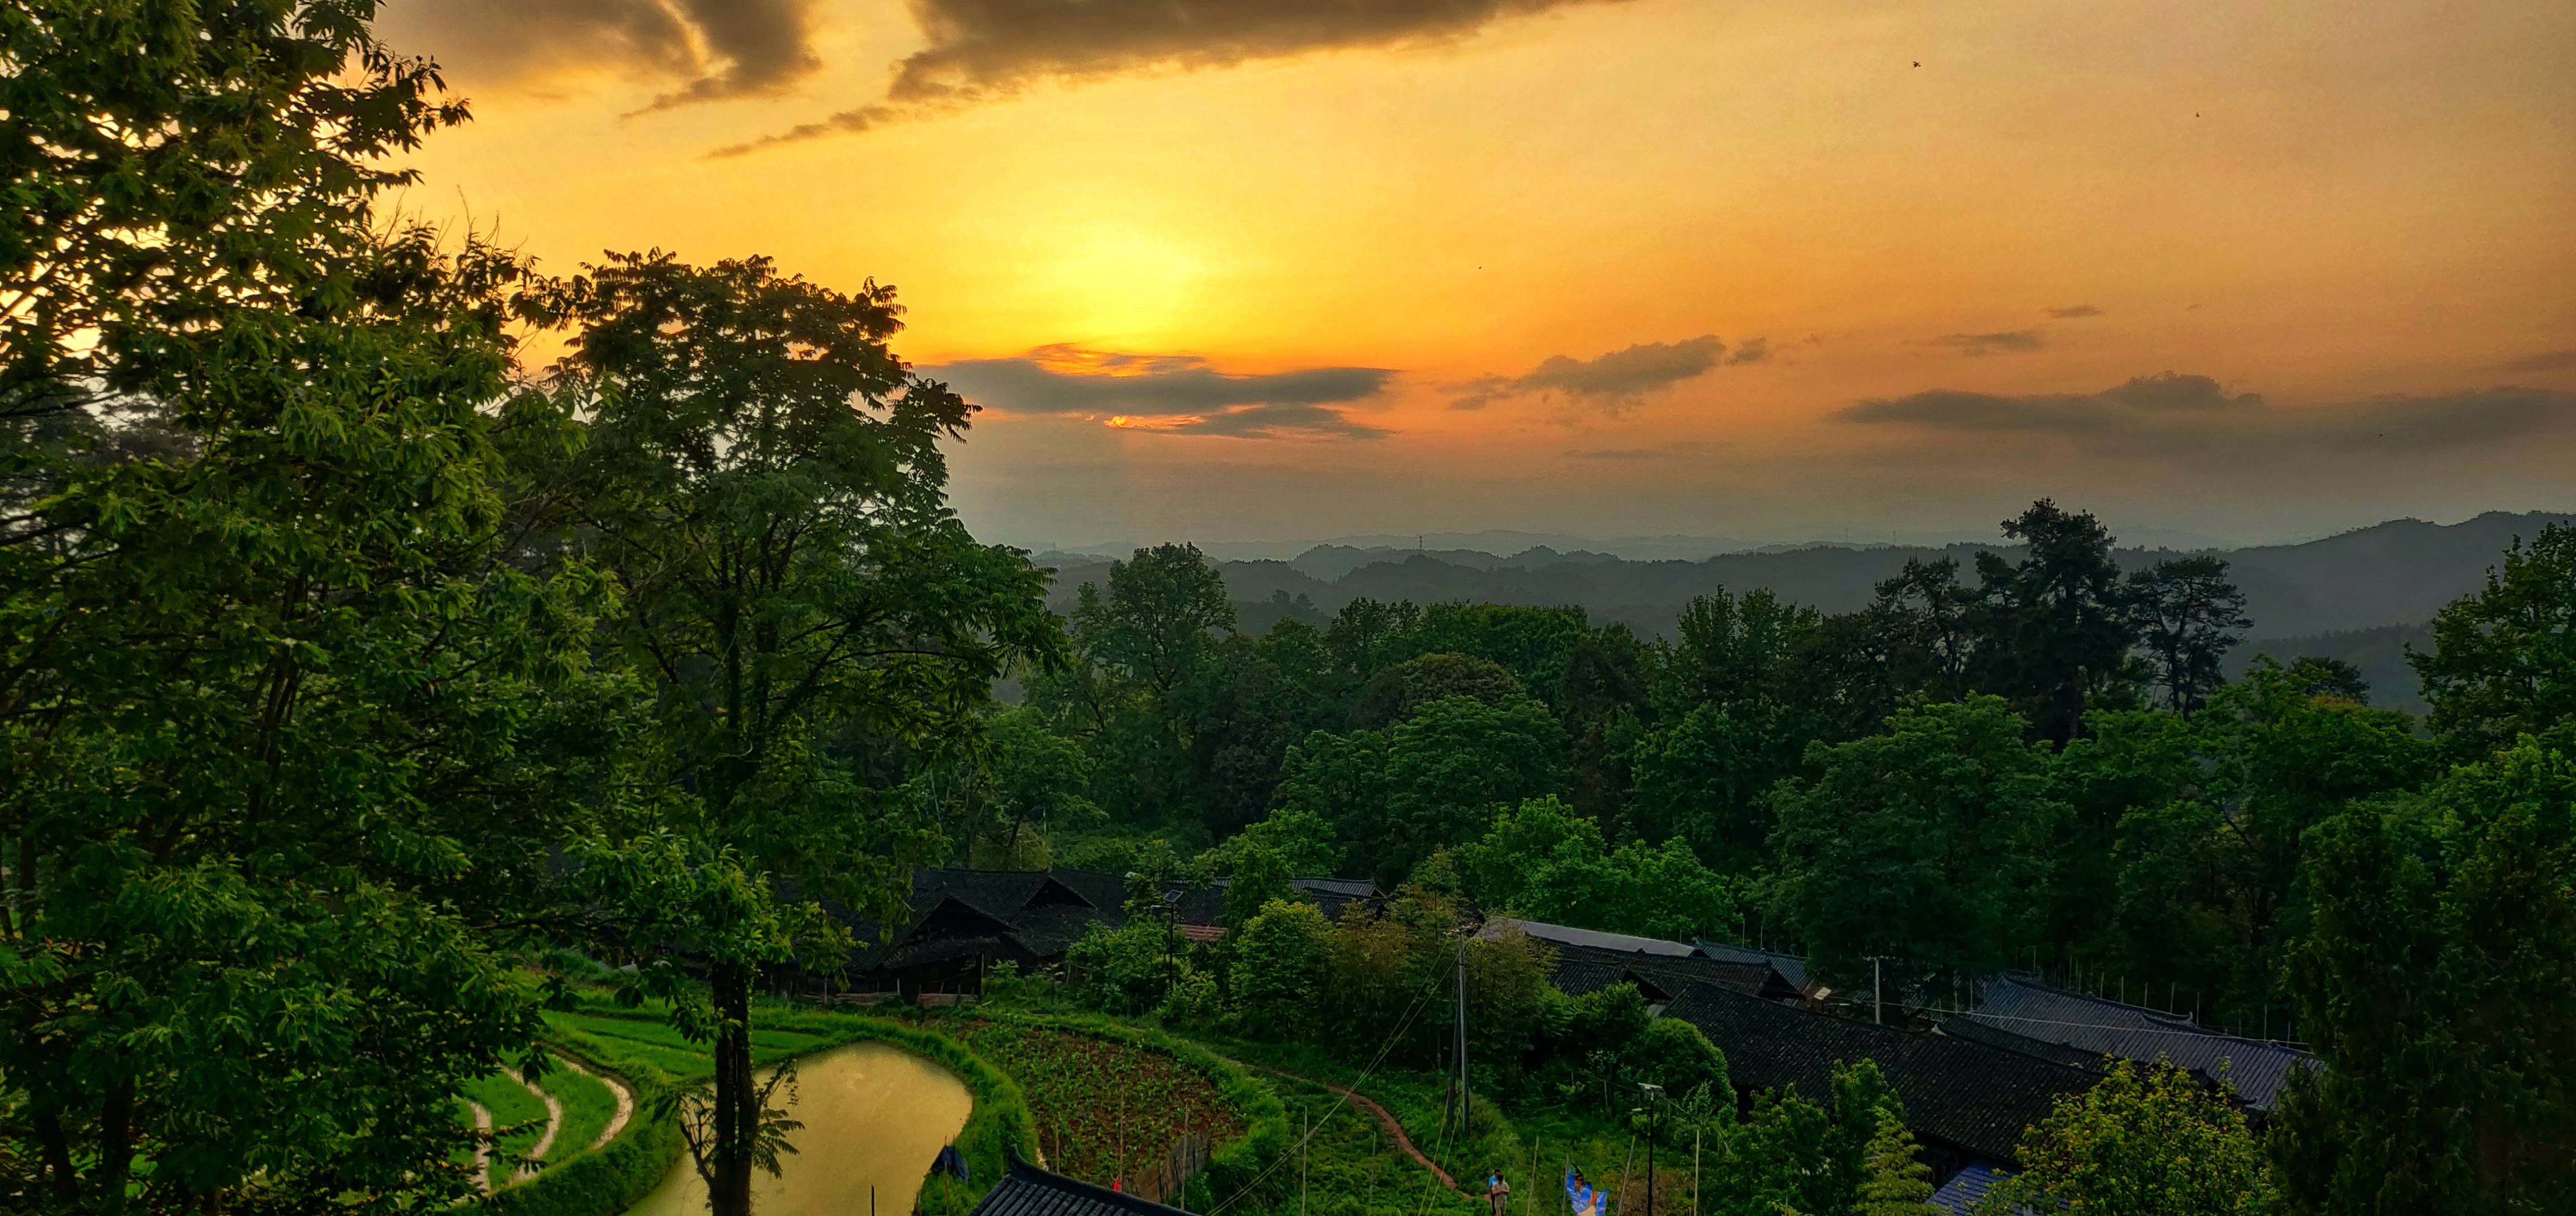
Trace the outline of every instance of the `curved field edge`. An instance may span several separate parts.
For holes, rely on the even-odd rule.
[[[942,1017],[986,1020],[996,1023],[1086,1035],[1118,1042],[1167,1056],[1212,1082],[1220,1097],[1243,1115],[1244,1133],[1213,1147],[1207,1172],[1190,1182],[1189,1209],[1202,1212],[1220,1201],[1231,1207],[1248,1200],[1262,1208],[1286,1193],[1289,1175],[1276,1167],[1287,1159],[1294,1142],[1286,1108],[1272,1087],[1236,1063],[1202,1045],[1151,1027],[1137,1026],[1094,1015],[1026,1012],[986,1008]]]
[[[686,1151],[675,1117],[655,1114],[656,1101],[679,1085],[708,1075],[705,1058],[678,1048],[651,1048],[666,1026],[660,1013],[585,1002],[576,1019],[551,1019],[545,1045],[597,1072],[617,1076],[634,1092],[636,1110],[626,1129],[611,1142],[492,1195],[477,1205],[487,1216],[617,1216],[653,1191]],[[960,1079],[972,1098],[972,1110],[954,1142],[970,1168],[971,1185],[943,1175],[925,1179],[915,1210],[940,1216],[969,1211],[1004,1174],[1007,1149],[1033,1159],[1037,1149],[1036,1125],[1022,1094],[1010,1077],[957,1040],[934,1030],[852,1014],[770,1007],[756,1013],[755,1054],[764,1066],[858,1043],[881,1042],[942,1066]],[[599,1030],[632,1027],[641,1032],[636,1040],[586,1029],[581,1023],[604,1023]]]

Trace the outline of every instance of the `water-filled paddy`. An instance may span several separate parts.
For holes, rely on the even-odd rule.
[[[909,1216],[918,1190],[939,1149],[956,1137],[972,1110],[971,1094],[956,1077],[934,1064],[881,1043],[863,1043],[819,1053],[799,1061],[796,1101],[790,1115],[805,1125],[790,1138],[798,1152],[783,1157],[780,1176],[757,1175],[753,1183],[755,1209],[763,1216],[868,1216],[872,1185],[879,1216]],[[685,1153],[671,1174],[627,1216],[702,1216],[707,1211],[705,1186]]]

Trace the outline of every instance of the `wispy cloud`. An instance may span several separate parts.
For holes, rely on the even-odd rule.
[[[1617,3],[1623,0],[913,0],[912,8],[930,45],[900,61],[885,97],[748,143],[720,149],[717,155],[736,155],[768,146],[872,128],[1007,98],[1041,81],[1079,82],[1141,71],[1204,69],[1325,51],[1435,43],[1465,37],[1494,22],[1589,4]]]
[[[2020,353],[2038,350],[2044,346],[2043,338],[2037,328],[2013,331],[1982,333],[1955,333],[1928,340],[1927,344],[1952,349],[1969,356],[1978,357],[2009,353]]]
[[[2103,315],[2102,309],[2089,303],[2065,307],[2052,307],[2043,310],[2046,315],[2054,319],[2065,320],[2090,318]]]
[[[1357,367],[1323,367],[1262,374],[1226,373],[1193,355],[1145,355],[1057,345],[1035,349],[1018,358],[967,360],[918,368],[921,375],[944,381],[975,403],[1001,412],[1087,418],[1121,430],[1250,438],[1380,438],[1388,432],[1350,418],[1341,406],[1379,396],[1394,378],[1392,370]]]
[[[1642,343],[1586,360],[1564,355],[1552,356],[1519,376],[1487,376],[1453,386],[1461,394],[1451,401],[1452,409],[1478,410],[1496,401],[1514,397],[1555,396],[1600,407],[1614,413],[1636,404],[1643,396],[1702,375],[1723,364],[1759,363],[1768,357],[1768,343],[1759,337],[1748,341],[1731,353],[1717,335],[1709,334],[1670,343]]]

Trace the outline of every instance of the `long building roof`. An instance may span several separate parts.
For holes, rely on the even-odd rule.
[[[1920,1136],[1990,1160],[2013,1163],[2023,1131],[2050,1113],[2057,1099],[2086,1092],[2099,1078],[2093,1071],[1989,1043],[1927,1031],[1913,1031],[1842,1018],[1703,984],[1693,986],[1664,1009],[1664,1015],[1692,1022],[1723,1052],[1738,1090],[1783,1089],[1815,1102],[1828,1101],[1834,1066],[1873,1060],[1905,1105],[1909,1126]]]
[[[2269,1111],[2276,1104],[2278,1092],[2295,1070],[2317,1066],[2314,1057],[2284,1044],[2235,1037],[2210,1031],[2184,1017],[2058,989],[2017,978],[1998,978],[1979,983],[1977,1004],[1961,1017],[2004,1032],[2093,1054],[2151,1063],[2161,1057],[2212,1080],[2223,1080],[2253,1109]]]

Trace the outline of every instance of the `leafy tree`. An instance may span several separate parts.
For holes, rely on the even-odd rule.
[[[1208,662],[1220,631],[1233,629],[1237,617],[1218,571],[1193,544],[1166,544],[1135,551],[1128,561],[1111,563],[1105,596],[1095,583],[1081,586],[1070,620],[1074,635],[1088,658],[1118,671],[1159,697],[1171,694]]]
[[[425,63],[394,57],[366,29],[372,4],[273,1],[222,5],[25,3],[0,16],[0,195],[0,645],[0,838],[8,842],[7,911],[0,921],[0,1145],[13,1207],[88,1212],[307,1207],[322,1195],[349,1211],[419,1210],[465,1196],[451,1096],[457,1084],[523,1052],[537,1026],[535,1003],[505,968],[506,923],[544,923],[542,841],[585,826],[590,809],[539,756],[559,692],[580,679],[596,583],[579,570],[535,577],[500,561],[507,454],[564,436],[502,401],[512,354],[499,296],[524,268],[480,242],[453,246],[374,211],[378,191],[410,179],[387,161],[462,114]]]
[[[1732,925],[1736,920],[1736,902],[1726,881],[1703,867],[1679,840],[1656,847],[1633,841],[1608,849],[1596,822],[1570,810],[1553,796],[1525,801],[1499,816],[1485,836],[1457,851],[1472,893],[1481,904],[1539,921],[1684,940]]]
[[[2408,655],[2431,707],[2430,722],[2459,758],[2472,759],[2513,744],[2519,735],[2544,733],[2576,718],[2576,528],[2551,524],[2527,547],[2517,543],[2499,570],[2490,571],[2485,588],[2446,607],[2432,622],[2434,651]]]
[[[1399,874],[1440,847],[1464,842],[1480,835],[1493,810],[1533,796],[1561,792],[1566,779],[1566,744],[1563,732],[1541,704],[1525,699],[1496,707],[1462,697],[1433,702],[1413,719],[1394,726],[1387,745],[1383,847],[1373,853],[1381,866]]]
[[[1353,600],[1337,612],[1324,633],[1324,643],[1335,678],[1353,690],[1379,671],[1422,653],[1414,637],[1422,616],[1421,609],[1407,600],[1390,603],[1362,597]]]
[[[1955,701],[1968,693],[1985,621],[1977,591],[1960,583],[1957,560],[1945,557],[1932,563],[1910,558],[1900,574],[1879,584],[1872,606],[1865,615],[1867,634],[1877,640],[1895,688]]]
[[[1103,815],[1087,796],[1090,759],[1075,742],[1050,731],[1035,710],[1020,708],[992,715],[985,728],[990,756],[973,771],[962,799],[969,818],[959,836],[962,843],[982,842],[987,852],[984,864],[1006,869],[1045,869],[1052,856],[1046,833],[1097,823]]]
[[[2349,661],[2334,657],[2300,656],[2291,663],[2290,669],[2305,676],[2307,691],[2313,696],[2330,697],[2364,705],[2369,703],[2371,688],[2361,669]]]
[[[1377,729],[1412,717],[1433,702],[1452,697],[1464,697],[1494,706],[1528,697],[1527,689],[1507,669],[1492,660],[1451,653],[1425,655],[1390,667],[1373,677],[1361,692],[1352,714],[1353,724]]]
[[[2097,1212],[2112,1216],[2193,1216],[2270,1212],[2275,1197],[2260,1145],[2241,1111],[2224,1094],[2206,1089],[2185,1070],[2164,1061],[2148,1067],[2121,1059],[2087,1094],[2060,1098],[2052,1114],[2025,1133],[2019,1153],[2026,1170],[1991,1187],[1981,1211],[1999,1216],[2019,1210]]]
[[[1857,1216],[1928,1216],[1945,1211],[1928,1202],[1935,1191],[1930,1182],[1930,1169],[1920,1161],[1916,1143],[1900,1119],[1881,1115],[1878,1130],[1867,1149],[1867,1174],[1859,1188],[1859,1201],[1854,1210]]]
[[[1289,1037],[1306,1030],[1310,1022],[1333,928],[1315,906],[1290,898],[1270,901],[1244,925],[1232,957],[1231,988],[1240,1019],[1248,1031],[1264,1036]]]
[[[1900,961],[1901,979],[1938,973],[1990,971],[2007,964],[2032,937],[2035,906],[2049,871],[2044,849],[2066,811],[2055,792],[2051,756],[2046,747],[2023,742],[2023,723],[1999,698],[1979,696],[1962,703],[1915,706],[1891,718],[1887,735],[1813,749],[1809,763],[1816,776],[1785,781],[1776,793],[1781,900],[1805,941],[1812,964],[1841,987],[1869,975],[1872,955]]]
[[[1166,810],[1190,814],[1214,836],[1234,831],[1260,817],[1273,800],[1281,761],[1287,748],[1312,730],[1341,725],[1342,707],[1318,690],[1317,654],[1302,652],[1301,641],[1313,635],[1285,627],[1260,640],[1237,634],[1218,642],[1207,665],[1167,701],[1175,737],[1188,740],[1190,768],[1181,803]]]
[[[588,418],[589,444],[564,472],[577,491],[564,539],[612,573],[624,602],[614,645],[656,695],[656,749],[681,800],[669,819],[718,857],[735,856],[757,886],[775,875],[883,921],[899,919],[912,867],[939,854],[937,831],[873,769],[913,751],[934,758],[975,738],[993,680],[1012,664],[1056,655],[1058,627],[1042,607],[1043,579],[1017,550],[977,545],[945,508],[942,440],[963,433],[970,407],[944,388],[908,374],[885,345],[899,325],[891,291],[871,283],[852,296],[778,274],[764,258],[695,267],[661,253],[614,256],[585,275],[531,295],[529,315],[574,329],[552,385],[564,407]],[[750,1062],[750,995],[760,968],[786,957],[796,940],[761,940],[726,929],[703,938],[714,1012],[709,1023],[716,1063],[711,1200],[719,1216],[747,1213],[761,1112]],[[833,731],[873,741],[872,755],[838,756],[823,746]],[[739,923],[814,924],[786,916]],[[829,938],[803,943],[828,960]]]
[[[2325,1066],[2296,1076],[2281,1102],[2274,1145],[2288,1211],[2302,1213],[2557,1212],[2576,1204],[2576,979],[2567,962],[2576,956],[2576,759],[2528,740],[2452,775],[2424,795],[2360,803],[2318,829],[2309,868],[2314,913],[2290,960],[2290,985],[2301,1009],[2300,1029]]]
[[[1382,732],[1361,730],[1340,734],[1318,731],[1290,746],[1282,761],[1280,779],[1274,795],[1275,813],[1309,817],[1328,825],[1332,837],[1349,849],[1353,860],[1375,856],[1388,835],[1384,814],[1389,791],[1387,769],[1388,737]]]
[[[1651,710],[1648,692],[1648,651],[1625,625],[1612,625],[1587,633],[1575,644],[1554,700],[1571,742],[1569,757],[1569,796],[1574,805],[1600,822],[1618,822],[1632,777],[1627,760]]]
[[[1445,1058],[1452,1026],[1448,1017],[1420,1012],[1450,989],[1462,948],[1467,963],[1470,1053],[1483,1060],[1518,1060],[1528,1051],[1541,1026],[1550,990],[1541,951],[1523,935],[1506,935],[1502,940],[1460,940],[1461,923],[1455,901],[1446,896],[1407,885],[1390,898],[1382,911],[1348,910],[1331,937],[1323,982],[1309,1024],[1318,1043],[1338,1053],[1364,1055],[1395,1039],[1395,1058],[1432,1068]]]
[[[2002,526],[2005,535],[2027,546],[2023,560],[2011,564],[1992,551],[1978,554],[1980,628],[1973,682],[1978,690],[2004,696],[2030,721],[2039,738],[2061,742],[2081,734],[2088,707],[2118,707],[2127,701],[2135,683],[2131,651],[2137,639],[2119,569],[2111,555],[2113,537],[2091,514],[2068,512],[2043,499]]]
[[[1902,1166],[1878,1153],[1886,1127],[1903,1128],[1904,1109],[1873,1062],[1834,1065],[1828,1104],[1822,1108],[1791,1094],[1766,1094],[1757,1099],[1744,1122],[1728,1136],[1719,1176],[1725,1180],[1719,1212],[1774,1215],[1781,1213],[1846,1213],[1858,1210],[1876,1179],[1873,1166],[1884,1160],[1902,1176]]]
[[[1234,850],[1232,873],[1227,885],[1223,912],[1224,922],[1229,928],[1239,928],[1273,900],[1296,898],[1289,882],[1292,875],[1286,858],[1276,851],[1254,844]]]
[[[2227,578],[2228,563],[2214,556],[2198,556],[2163,560],[2127,576],[2126,594],[2154,680],[2165,689],[2167,706],[2186,716],[2198,709],[2208,693],[2224,681],[2219,667],[2226,651],[2242,639],[2239,632],[2253,624],[2243,613],[2245,597]]]
[[[1316,877],[1333,875],[1340,868],[1341,848],[1330,823],[1311,811],[1286,808],[1275,810],[1214,850],[1214,862],[1227,872],[1239,864],[1239,858],[1257,848],[1277,854],[1291,877]]]
[[[1782,1216],[1786,1213],[1827,1213],[1843,1211],[1823,1181],[1824,1140],[1831,1122],[1826,1109],[1792,1094],[1767,1089],[1754,1096],[1742,1121],[1728,1132],[1708,1168],[1709,1177],[1702,1190],[1712,1216]]]
[[[1067,951],[1067,965],[1087,995],[1112,1014],[1133,1015],[1155,1010],[1184,989],[1184,972],[1194,979],[1196,973],[1182,953],[1176,952],[1161,915],[1131,915],[1127,923],[1115,929],[1096,923]]]
[[[2224,1008],[2253,1009],[2269,1002],[2283,946],[2299,929],[2315,882],[2303,872],[2310,831],[2357,799],[2413,788],[2433,775],[2434,756],[2407,716],[2309,692],[2314,673],[2284,669],[2266,656],[2239,682],[2222,688],[2189,724],[2161,716],[2104,715],[2101,737],[2069,750],[2063,770],[2100,783],[2124,768],[2132,809],[2119,819],[2112,857],[2118,868],[2109,960],[2128,975],[2208,992]],[[2081,890],[2068,890],[2063,900],[2083,900]],[[2078,792],[2078,803],[2100,799]]]
[[[1678,721],[1640,738],[1630,758],[1636,784],[1630,803],[1638,828],[1650,838],[1679,838],[1732,874],[1752,871],[1768,860],[1773,807],[1768,794],[1777,782],[1799,771],[1806,747],[1815,740],[1811,721],[1792,707],[1766,698],[1694,706]]]
[[[1557,696],[1579,645],[1590,632],[1582,609],[1574,607],[1540,607],[1498,604],[1442,603],[1425,608],[1409,636],[1413,654],[1452,653],[1487,659],[1500,664],[1535,695],[1543,699]]]
[[[1769,589],[1756,589],[1739,598],[1721,589],[1689,600],[1676,621],[1677,641],[1660,653],[1655,676],[1657,709],[1666,716],[1678,716],[1695,707],[1759,699],[1796,700],[1802,678],[1800,661],[1823,621],[1815,610],[1781,602]]]

